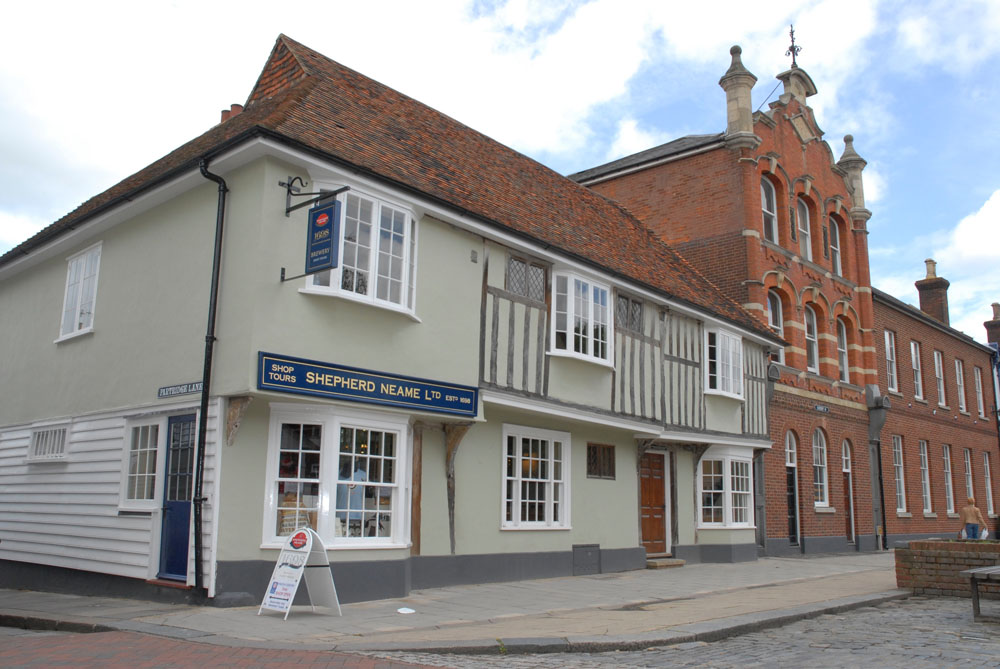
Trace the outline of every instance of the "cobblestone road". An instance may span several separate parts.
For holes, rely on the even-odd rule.
[[[1000,624],[972,623],[971,602],[967,599],[935,598],[912,598],[836,615],[826,615],[781,627],[712,643],[697,642],[642,651],[583,654],[480,656],[409,654],[379,654],[384,657],[430,665],[460,668],[577,667],[581,669],[643,667],[707,667],[711,668],[748,667],[899,667],[909,669],[952,667],[1000,667]],[[1000,613],[1000,602],[984,602],[984,613]]]

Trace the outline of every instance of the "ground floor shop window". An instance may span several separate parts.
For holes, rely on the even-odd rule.
[[[408,438],[408,427],[404,419],[372,413],[343,413],[327,410],[298,408],[290,406],[272,410],[269,446],[268,490],[263,541],[267,544],[277,543],[298,528],[307,527],[316,530],[328,546],[398,545],[404,541],[405,517],[405,472],[403,456]]]
[[[513,425],[504,425],[503,432],[504,447],[502,529],[561,529],[570,527],[568,474],[571,441],[569,433],[552,431]]]
[[[752,469],[750,453],[719,447],[711,447],[700,461],[698,478],[700,506],[699,525],[703,527],[752,527],[753,494],[751,484],[751,475]]]

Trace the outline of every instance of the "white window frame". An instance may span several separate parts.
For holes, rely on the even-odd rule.
[[[282,423],[318,425],[322,426],[316,529],[326,549],[374,549],[403,548],[409,544],[410,491],[411,482],[410,455],[411,433],[407,417],[401,415],[360,410],[350,407],[331,407],[281,403],[272,403],[270,407],[261,548],[281,548],[288,538],[278,535],[276,528],[279,503],[277,496]],[[351,537],[337,536],[336,496],[337,488],[341,426],[396,433],[395,482],[379,486],[390,489],[391,522],[388,537]]]
[[[804,308],[804,317],[806,348],[806,365],[807,371],[819,374],[818,324],[815,312],[811,306],[807,305]]]
[[[836,220],[831,216],[828,217],[829,229],[831,262],[833,273],[839,276],[843,275],[842,274],[840,239],[840,235],[839,231],[840,227]]]
[[[974,367],[974,379],[977,404],[977,410],[979,417],[985,419],[986,417],[983,391],[982,376],[982,370],[978,367]]]
[[[765,240],[775,244],[778,244],[777,207],[777,203],[776,192],[773,184],[765,177],[761,177],[761,199],[763,232]],[[768,200],[770,199],[771,210],[768,209]]]
[[[994,515],[995,513],[994,501],[992,485],[990,459],[990,452],[983,452],[984,475],[985,489],[988,515]]]
[[[102,246],[102,242],[99,242],[67,258],[67,272],[63,308],[60,314],[59,337],[54,341],[58,342],[74,337],[87,334],[93,331]]]
[[[839,380],[846,383],[850,383],[848,345],[846,325],[843,318],[837,318],[837,344],[839,371],[840,375]]]
[[[844,439],[842,443],[842,473],[851,473],[852,469],[851,456],[851,446],[849,440]]]
[[[153,512],[161,507],[163,495],[163,471],[165,464],[167,437],[167,426],[168,416],[158,416],[151,418],[139,418],[126,421],[123,441],[119,501],[118,505],[120,509]],[[152,458],[145,461],[152,466],[152,471],[146,471],[143,476],[152,477],[152,496],[148,498],[137,498],[130,495],[131,476],[139,473],[137,468],[133,472],[133,465],[139,465],[134,459],[136,430],[141,438],[143,429],[148,432],[151,428],[156,428],[156,438],[154,448],[145,450],[152,451]]]
[[[780,296],[774,289],[768,290],[767,297],[767,310],[768,324],[779,336],[784,337],[784,332],[783,309]],[[777,350],[777,362],[784,365],[785,359],[785,352],[783,346]]]
[[[974,485],[972,467],[971,449],[965,447],[964,452],[965,478],[968,498],[974,498]]]
[[[786,467],[797,467],[797,436],[790,430],[786,433],[785,444],[785,461]]]
[[[698,491],[698,518],[697,527],[702,528],[755,528],[754,516],[753,466],[752,459],[745,450],[731,447],[711,446],[699,461],[697,467]],[[721,473],[724,488],[720,491],[710,489],[709,493],[722,492],[722,522],[704,520],[703,506],[705,501],[704,476],[704,466],[705,462],[721,462]],[[745,476],[736,470],[745,470]],[[742,514],[744,521],[737,520]],[[738,503],[741,499],[747,506]]]
[[[933,353],[936,381],[938,396],[938,405],[943,407],[947,405],[945,382],[943,368],[943,356],[942,351],[934,350]]]
[[[26,454],[26,462],[43,462],[64,461],[67,457],[70,439],[70,422],[39,424],[32,426]]]
[[[897,506],[896,507],[897,513],[905,513],[907,510],[905,492],[905,479],[904,458],[902,438],[900,435],[892,435],[893,466]]]
[[[303,292],[333,296],[410,314],[414,314],[417,258],[417,222],[413,211],[403,204],[358,190],[353,189],[336,197],[340,204],[341,212],[338,266],[331,270],[306,276]],[[367,263],[355,262],[356,271],[366,273],[367,289],[365,293],[342,287],[345,270],[355,269],[346,267],[347,257],[346,245],[351,242],[360,248],[366,248],[348,239],[348,216],[355,201],[360,209],[362,201],[371,205],[371,215]],[[402,227],[401,255],[391,253],[391,246],[383,252],[382,213],[403,217],[402,221],[390,220],[390,235],[396,235],[395,224],[400,223]],[[399,300],[378,296],[385,281],[400,281]],[[399,278],[390,276],[393,261],[400,264]],[[334,188],[317,186],[322,190]]]
[[[550,346],[552,354],[607,364],[613,360],[613,310],[611,306],[611,290],[609,286],[578,274],[556,270],[553,274],[552,287],[552,322]],[[579,322],[586,330],[581,334],[576,333],[573,325]],[[585,351],[575,350],[579,347],[585,347]]]
[[[919,445],[923,506],[923,513],[933,513],[929,465],[928,448],[928,444],[926,440],[920,440]]]
[[[911,364],[913,372],[914,384],[914,394],[915,398],[920,399],[924,398],[922,379],[922,374],[920,354],[920,343],[911,339]]]
[[[813,488],[814,506],[820,508],[829,507],[829,498],[828,455],[828,446],[825,434],[819,427],[813,431],[812,439],[813,457]]]
[[[964,379],[964,365],[962,360],[955,358],[955,364],[956,386],[957,391],[958,407],[959,411],[964,412],[968,409],[967,408]]]
[[[705,393],[743,399],[743,373],[742,338],[734,333],[721,329],[705,329]]]
[[[942,447],[943,469],[946,500],[946,512],[950,514],[955,514],[955,508],[952,471],[951,452],[950,445],[944,443]]]
[[[895,333],[887,328],[884,332],[885,348],[885,354],[887,369],[887,386],[889,391],[898,392],[898,379],[896,359],[896,354]]]
[[[813,260],[811,240],[810,221],[808,205],[801,197],[797,199],[797,212],[799,239],[800,254],[806,260],[811,262]]]
[[[572,442],[570,433],[504,423],[502,430],[501,465],[500,530],[571,530],[571,462]],[[525,520],[521,518],[523,476],[526,462],[519,447],[523,438],[547,442],[546,471],[544,479],[536,479],[544,488],[544,520],[536,521]],[[512,475],[508,476],[508,442],[511,438],[515,439],[514,456],[517,462],[512,469]],[[558,496],[560,510],[558,520],[554,520],[553,507]],[[555,442],[560,444],[561,460],[556,468]],[[511,504],[511,518],[507,517],[507,504]],[[510,482],[512,494],[508,496],[508,482]]]

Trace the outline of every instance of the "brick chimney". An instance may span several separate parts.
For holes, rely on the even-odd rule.
[[[987,341],[991,343],[996,343],[1000,344],[1000,303],[992,303],[993,316],[992,320],[986,321],[984,325],[987,331]]]
[[[950,284],[947,280],[936,275],[936,262],[932,259],[926,259],[926,278],[914,283],[919,293],[920,308],[923,312],[946,325],[949,325],[949,313],[947,297],[947,290]]]
[[[232,104],[230,110],[222,110],[221,115],[221,119],[220,123],[225,121],[237,115],[243,111],[243,106],[239,104]]]

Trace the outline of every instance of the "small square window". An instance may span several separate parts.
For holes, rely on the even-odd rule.
[[[615,472],[615,449],[614,445],[599,444],[588,443],[587,448],[587,478],[609,479],[613,481],[616,477]]]
[[[618,295],[616,305],[616,322],[619,327],[640,334],[643,332],[643,305],[641,301],[622,295]]]

